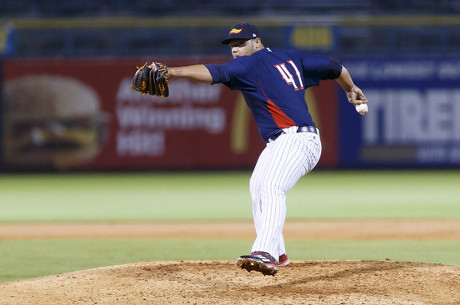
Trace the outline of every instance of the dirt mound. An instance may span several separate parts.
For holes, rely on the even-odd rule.
[[[168,261],[166,262],[147,262],[100,268],[0,284],[0,304],[195,304],[350,304],[409,304],[413,305],[420,304],[460,304],[460,267],[420,263],[388,261],[294,261],[287,267],[281,268],[275,277],[262,275],[255,272],[249,273],[236,267],[233,261]]]

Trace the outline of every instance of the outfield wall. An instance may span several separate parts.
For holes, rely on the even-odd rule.
[[[9,59],[4,62],[4,128],[4,166],[6,170],[28,169],[93,170],[185,169],[213,169],[252,168],[264,146],[248,108],[238,91],[232,91],[222,85],[210,85],[175,79],[170,83],[170,95],[167,99],[140,95],[130,89],[130,82],[135,68],[151,58],[114,59]],[[325,125],[321,129],[327,149],[323,156],[323,167],[337,167],[337,89],[334,82],[326,82],[323,87],[314,88],[309,95],[312,111],[316,117],[319,125]],[[161,60],[175,66],[204,62],[223,63],[227,57],[206,57],[202,58],[170,57]]]
[[[38,59],[9,59],[3,60],[3,167],[6,171],[25,170],[86,170],[251,169],[264,146],[251,115],[240,93],[221,85],[211,86],[174,78],[170,85],[171,95],[166,99],[140,95],[129,88],[131,78],[136,66],[153,58]],[[460,56],[438,57],[410,58],[343,58],[342,63],[348,67],[356,83],[361,86],[369,99],[370,113],[363,117],[359,116],[347,101],[345,95],[334,81],[324,81],[321,86],[308,89],[306,96],[310,110],[321,132],[324,148],[319,168],[364,167],[434,166],[457,167],[460,163],[460,81]],[[183,65],[199,63],[222,63],[229,59],[223,56],[205,57],[161,57],[157,59],[172,65]]]

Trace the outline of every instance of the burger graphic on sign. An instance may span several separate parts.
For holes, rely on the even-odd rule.
[[[31,75],[8,81],[4,84],[3,131],[4,163],[6,169],[33,170],[62,170],[76,167],[90,160],[98,154],[105,137],[105,115],[100,112],[98,95],[91,87],[73,78],[47,75]]]

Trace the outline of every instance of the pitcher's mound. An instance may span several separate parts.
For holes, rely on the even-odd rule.
[[[275,277],[262,275],[256,272],[249,273],[236,267],[234,261],[166,261],[164,262],[147,262],[100,268],[0,284],[0,304],[203,304],[338,304],[409,304],[413,305],[418,304],[460,304],[460,267],[420,263],[388,261],[294,261],[288,266],[280,269]]]

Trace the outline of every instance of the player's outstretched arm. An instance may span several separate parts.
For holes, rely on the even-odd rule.
[[[347,69],[342,66],[342,72],[340,76],[336,80],[345,91],[349,102],[354,105],[355,109],[359,114],[364,115],[368,112],[368,108],[367,104],[368,102],[364,94],[360,88],[355,85]]]
[[[194,65],[178,67],[168,67],[169,77],[179,77],[186,78],[205,83],[212,84],[212,77],[208,69],[202,64],[197,64],[199,65]]]
[[[360,88],[355,85],[348,71],[345,67],[342,67],[342,72],[341,74],[336,80],[346,93],[349,102],[356,106],[360,104],[367,104],[367,100],[364,94]]]

